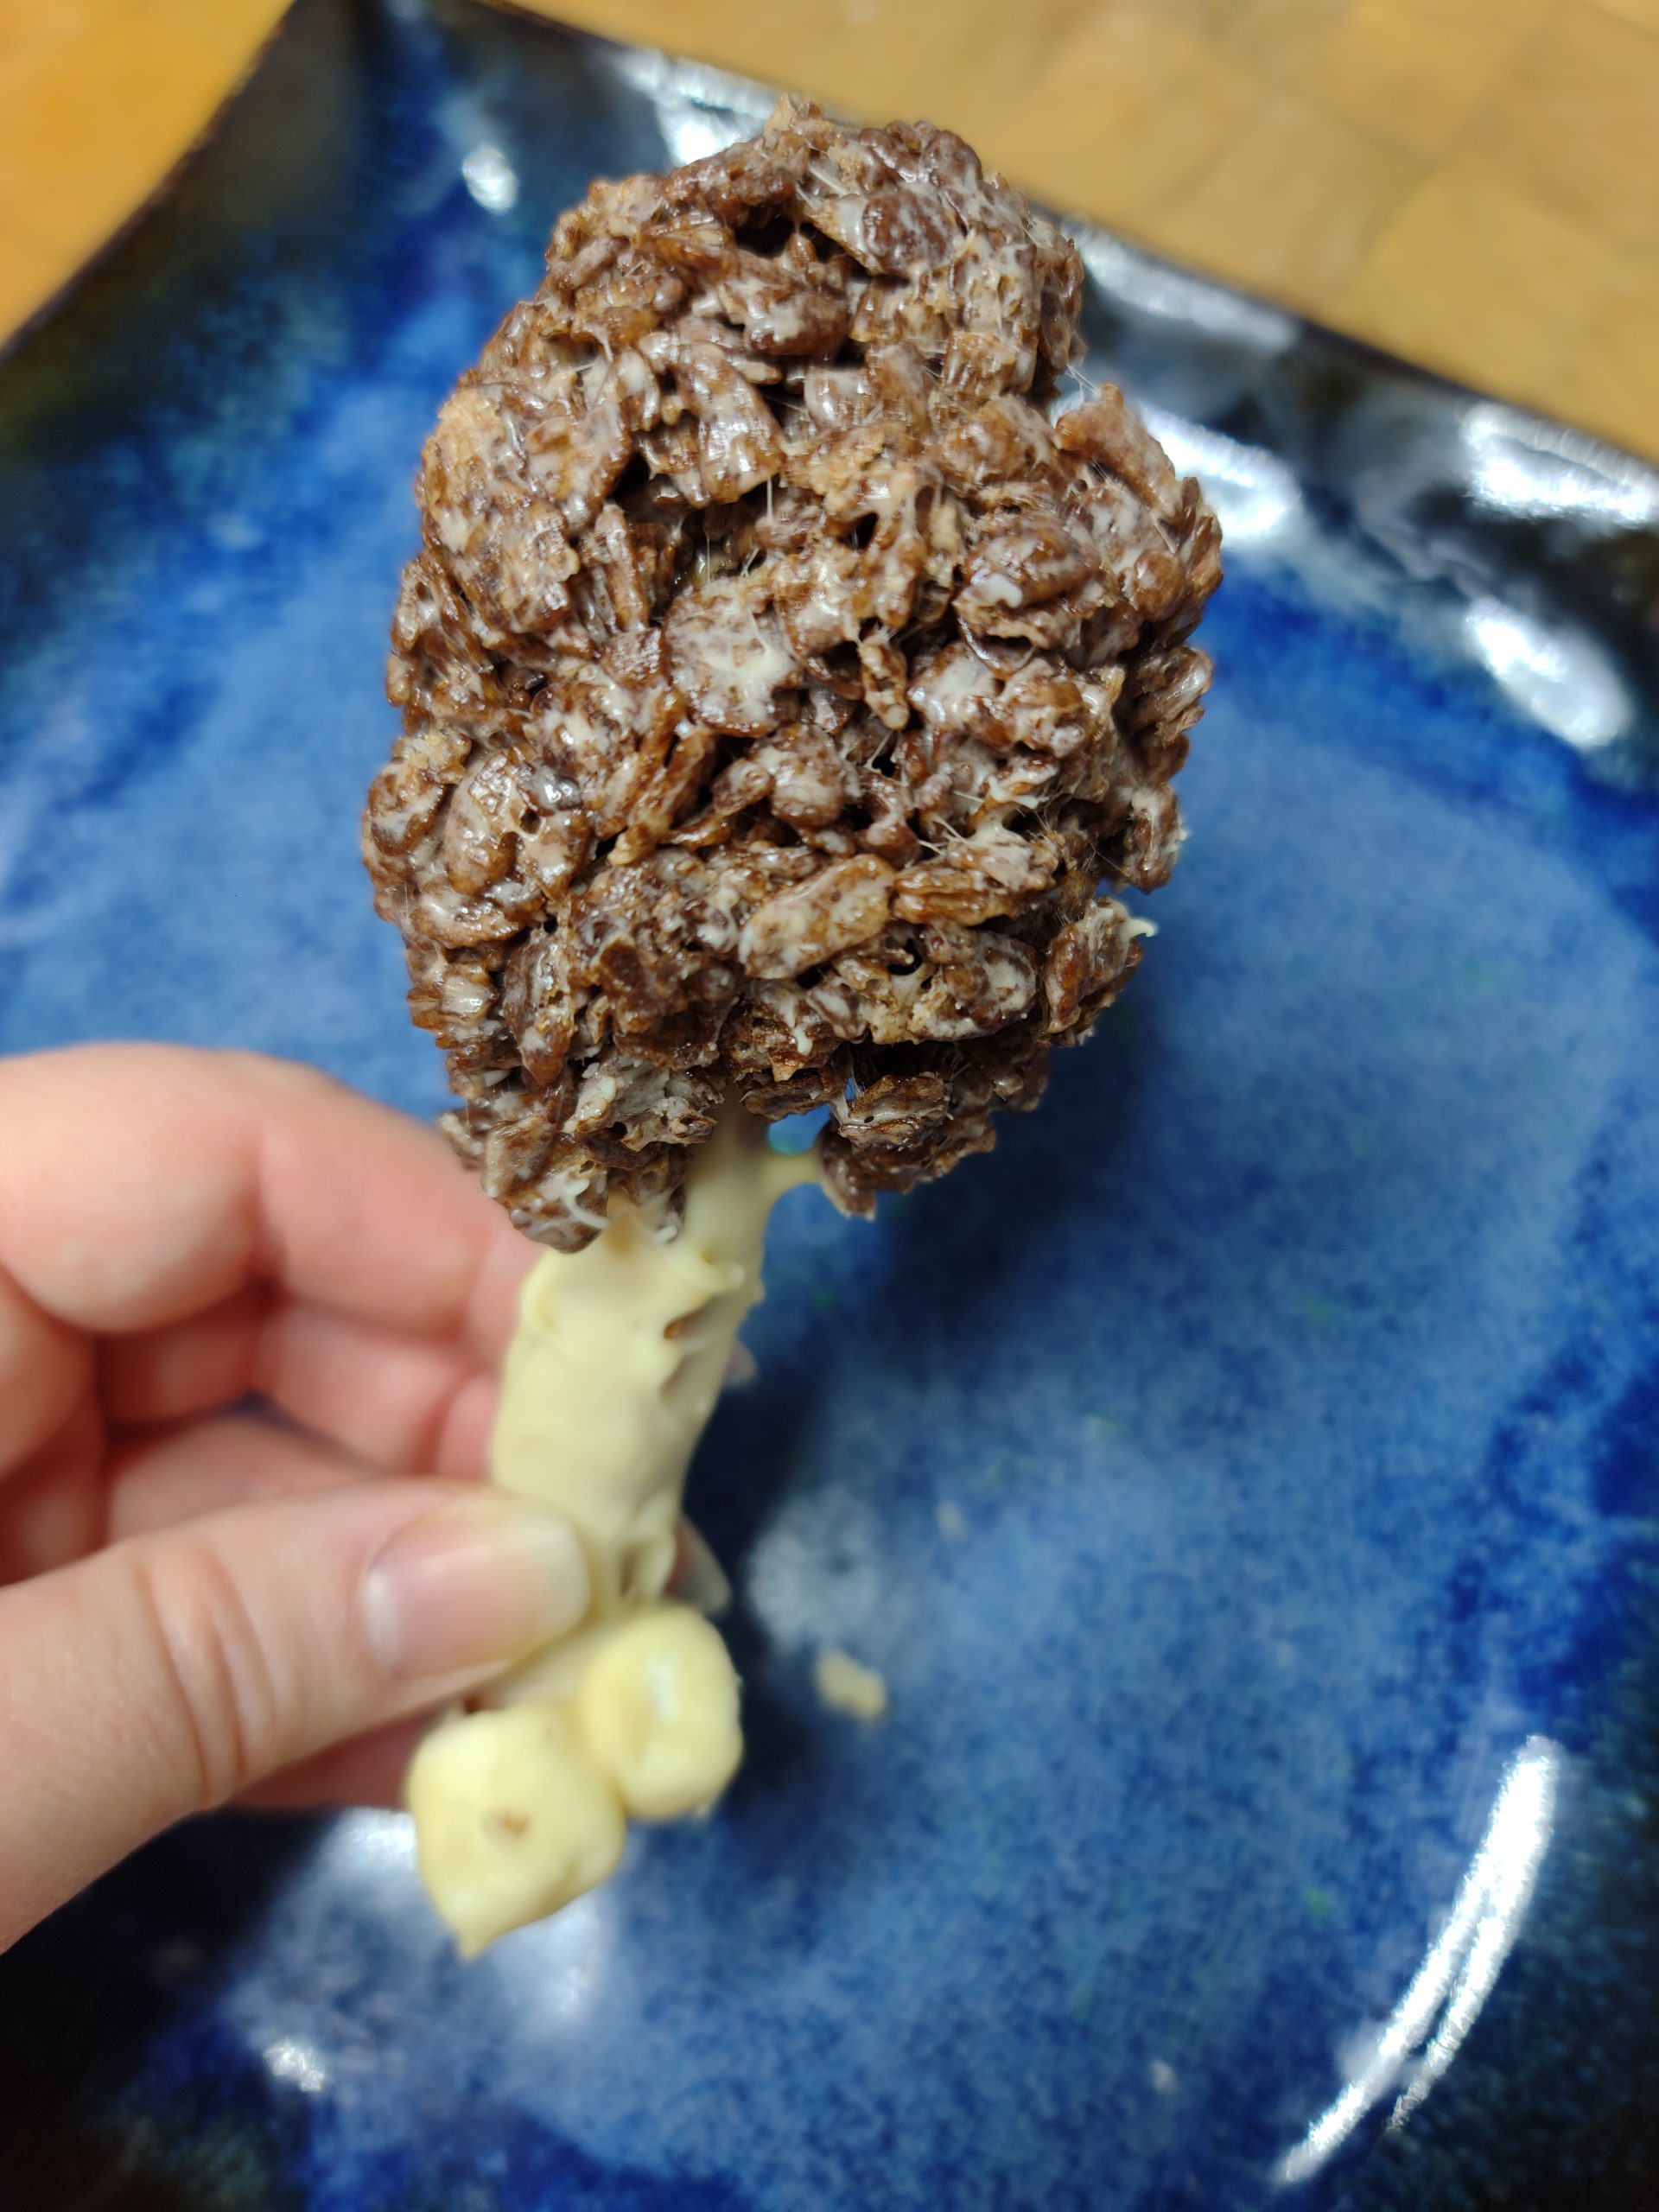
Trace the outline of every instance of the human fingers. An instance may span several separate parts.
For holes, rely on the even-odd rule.
[[[252,1392],[264,1333],[272,1314],[273,1292],[268,1284],[249,1281],[222,1300],[179,1319],[97,1339],[95,1348],[99,1395],[110,1421],[123,1427],[178,1420],[234,1403]]]
[[[498,1371],[457,1343],[415,1338],[313,1305],[298,1303],[273,1316],[262,1344],[256,1387],[284,1411],[387,1472],[430,1471],[461,1479],[480,1479],[487,1470],[488,1435],[499,1395]]]
[[[498,1391],[495,1371],[461,1344],[386,1329],[316,1303],[274,1299],[256,1285],[205,1313],[152,1330],[101,1340],[99,1363],[100,1395],[110,1420],[125,1425],[173,1421],[207,1412],[256,1392],[296,1421],[386,1472],[430,1471],[468,1478],[484,1472],[487,1433]]]
[[[315,1807],[348,1807],[395,1810],[403,1805],[404,1780],[410,1758],[434,1716],[425,1713],[350,1740],[283,1770],[244,1793],[238,1802],[262,1809],[277,1810]]]
[[[25,1465],[59,1433],[88,1386],[92,1370],[92,1350],[82,1333],[41,1310],[0,1263],[0,1478]]]
[[[104,1423],[95,1399],[89,1394],[80,1398],[57,1432],[0,1483],[0,1586],[54,1569],[95,1548],[105,1539],[105,1501],[102,1474],[105,1441]],[[4,1676],[0,1669],[0,1705],[4,1701]]]
[[[251,1411],[164,1425],[118,1435],[109,1447],[105,1523],[109,1541],[149,1534],[235,1506],[266,1499],[362,1483],[374,1471],[352,1455],[262,1412]]]
[[[535,1254],[432,1131],[349,1091],[312,1070],[251,1054],[111,1045],[15,1058],[0,1065],[0,1261],[35,1304],[59,1320],[99,1332],[155,1328],[216,1305],[260,1278],[393,1330],[461,1339],[481,1359],[498,1357],[511,1332],[518,1288]]]
[[[0,1827],[0,1946],[132,1848],[186,1814],[218,1804],[298,1762],[454,1695],[573,1625],[587,1608],[588,1586],[581,1545],[563,1520],[529,1502],[471,1487],[392,1479],[265,1500],[113,1545],[71,1567],[0,1591],[0,1772],[6,1776],[8,1817]]]

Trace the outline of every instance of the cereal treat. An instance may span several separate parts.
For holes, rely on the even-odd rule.
[[[766,1120],[827,1106],[823,1173],[836,1202],[855,1214],[993,1144],[993,1109],[1036,1103],[1053,1045],[1079,1042],[1138,963],[1144,926],[1101,889],[1162,884],[1183,834],[1173,789],[1211,671],[1187,639],[1221,574],[1216,518],[1110,386],[1050,417],[1077,340],[1082,272],[1074,246],[951,134],[923,124],[852,130],[786,99],[758,138],[671,173],[599,184],[556,227],[541,289],[513,310],[441,412],[418,480],[423,546],[403,577],[389,680],[404,729],[369,797],[364,844],[379,909],[404,935],[415,1020],[442,1046],[460,1105],[445,1126],[520,1227],[565,1252],[593,1238],[615,1200],[673,1195],[728,1098]]]

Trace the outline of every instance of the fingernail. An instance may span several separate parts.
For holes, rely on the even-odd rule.
[[[385,1673],[404,1681],[510,1663],[577,1624],[588,1605],[588,1577],[581,1543],[565,1519],[543,1507],[498,1492],[485,1491],[446,1505],[400,1530],[372,1561],[364,1577],[359,1601],[365,1636]]]

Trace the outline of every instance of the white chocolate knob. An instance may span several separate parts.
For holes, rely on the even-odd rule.
[[[588,1661],[577,1692],[575,1707],[594,1759],[613,1779],[629,1814],[646,1819],[668,1821],[712,1804],[734,1773],[742,1754],[738,1679],[720,1633],[689,1606],[675,1604],[649,1607],[620,1618]]]
[[[549,1915],[607,1878],[621,1856],[626,1828],[616,1788],[594,1759],[569,1705],[537,1703],[455,1716],[442,1722],[419,1745],[410,1770],[405,1794],[416,1826],[420,1869],[433,1899],[468,1957],[510,1929]]]

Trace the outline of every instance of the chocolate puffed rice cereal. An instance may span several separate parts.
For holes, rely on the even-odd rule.
[[[1037,1103],[1052,1046],[1080,1042],[1139,962],[1143,927],[1102,886],[1150,890],[1167,879],[1183,832],[1173,789],[1211,670],[1188,639],[1221,575],[1216,518],[1112,388],[1049,417],[1076,341],[1083,271],[1073,245],[950,133],[922,124],[851,130],[786,99],[758,138],[671,173],[599,184],[556,226],[540,289],[514,309],[440,413],[418,479],[423,548],[403,576],[388,684],[404,729],[370,792],[363,841],[379,912],[404,933],[414,1017],[442,1046],[460,1104],[444,1126],[521,1228],[567,1252],[594,1236],[613,1199],[673,1192],[728,1095],[766,1120],[828,1106],[823,1173],[838,1204],[856,1213],[993,1144],[992,1111]]]

